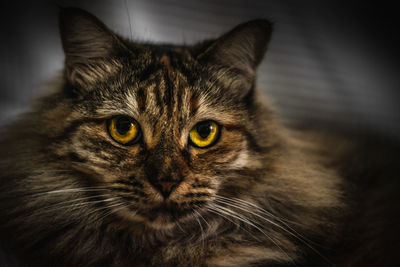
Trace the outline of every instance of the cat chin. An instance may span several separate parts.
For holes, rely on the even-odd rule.
[[[160,218],[160,220],[158,220],[147,222],[147,226],[155,230],[169,230],[173,229],[176,225],[176,222],[162,220],[164,219]]]
[[[146,226],[148,229],[152,229],[158,231],[166,231],[171,230],[175,227],[180,223],[181,219],[175,219],[171,216],[160,215],[152,218],[151,219],[146,217],[135,215],[137,216],[130,216],[129,220],[135,222],[135,223],[139,223]]]
[[[182,229],[182,227],[193,219],[193,216],[192,216],[188,214],[187,215],[176,218],[172,216],[165,216],[161,215],[152,220],[146,220],[145,222],[148,227],[155,230],[160,231],[167,231],[172,230],[172,229],[177,227],[181,229]]]
[[[121,211],[117,212],[118,215],[123,217],[126,222],[131,223],[144,225],[151,229],[158,230],[170,230],[175,227],[182,223],[186,222],[192,218],[193,210],[178,210],[180,209],[173,210],[170,208],[166,208],[163,206],[158,206],[160,207],[150,209],[142,210],[136,210],[134,211],[130,210]]]

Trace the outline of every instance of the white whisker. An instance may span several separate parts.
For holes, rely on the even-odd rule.
[[[124,203],[115,203],[115,204],[100,208],[93,211],[87,214],[88,215],[89,215],[95,212],[99,212],[101,210],[109,209],[111,210],[104,215],[96,219],[96,221],[100,221],[107,217],[108,216],[122,209],[127,207],[128,205]],[[111,209],[109,208],[119,207],[116,209]]]
[[[225,219],[233,224],[237,226],[238,229],[242,229],[255,239],[255,240],[260,241],[260,239],[253,235],[251,232],[244,228],[242,228],[240,224],[234,221],[222,214],[221,213],[218,209],[210,207],[207,207],[207,209],[208,211],[217,215]]]
[[[205,234],[204,233],[203,227],[199,219],[198,215],[196,215],[195,216],[197,222],[198,222],[200,229],[201,233],[201,237],[200,239],[202,243],[202,247],[205,248],[205,244],[204,242],[205,238]],[[197,214],[200,214],[196,211],[197,210],[192,209],[195,214],[197,212]]]
[[[102,195],[97,195],[93,196],[83,197],[66,201],[57,203],[53,205],[46,207],[49,208],[56,207],[62,205],[70,203],[77,202],[84,200],[87,200],[95,198],[103,198],[109,196],[109,194],[100,194]]]
[[[202,220],[206,223],[209,228],[211,226],[209,224],[201,214],[201,213],[194,209],[193,210],[201,219],[202,217]]]
[[[110,191],[110,189],[106,187],[83,187],[79,188],[75,188],[63,189],[58,189],[54,190],[35,193],[29,194],[27,194],[27,196],[32,197],[40,197],[45,195],[60,194],[67,193],[86,192],[91,192],[106,191]]]
[[[227,201],[221,200],[217,200],[215,201],[232,207],[233,207],[249,213],[270,223],[271,224],[283,230],[293,236],[303,241],[300,237],[295,234],[291,232],[287,229],[275,222],[261,215],[251,211],[250,210],[240,206],[232,204]]]
[[[108,191],[110,190],[106,188],[102,188],[88,187],[89,188],[84,188],[66,189],[55,190],[51,191],[42,193],[45,194],[50,194],[61,193],[78,192],[82,192],[99,191]]]
[[[264,220],[277,227],[283,230],[300,241],[316,253],[328,263],[332,265],[334,264],[330,261],[320,252],[310,244],[307,242],[314,243],[302,235],[292,228],[278,217],[275,215],[265,210],[250,202],[241,199],[235,198],[231,199],[224,197],[220,196],[216,196],[217,200],[216,201],[224,204],[241,210],[249,213]],[[250,206],[254,208],[260,213],[272,217],[277,220],[284,225],[284,226],[280,225],[277,223],[261,215],[251,211],[248,208]],[[229,202],[230,201],[237,204],[235,205]],[[242,205],[241,208],[237,205]],[[284,227],[285,225],[288,229]],[[245,207],[247,206],[247,210]]]
[[[286,230],[297,238],[305,239],[300,241],[303,241],[301,242],[307,241],[314,244],[316,243],[308,239],[299,233],[294,229],[287,224],[286,222],[288,222],[294,224],[299,224],[286,219],[282,219],[270,212],[258,206],[253,203],[237,198],[232,198],[232,199],[220,196],[216,196],[216,198],[219,198],[229,202],[229,201],[233,202],[237,204],[244,205],[248,207],[252,207],[256,209],[256,211],[264,215],[271,217],[275,219],[281,223],[289,229],[282,228],[280,229]],[[283,226],[280,226],[276,225],[276,226],[281,227]],[[248,211],[248,209],[245,210]]]
[[[315,243],[303,236],[294,229],[287,224],[286,222],[288,222],[294,224],[299,224],[286,219],[283,219],[264,209],[260,207],[253,203],[237,198],[232,198],[232,199],[220,196],[216,196],[216,198],[224,199],[224,200],[229,202],[230,201],[240,204],[255,208],[256,210],[262,214],[269,216],[279,221],[280,222],[290,230],[294,233],[298,235],[298,236],[311,243]]]
[[[114,199],[118,199],[118,197],[113,197],[115,198],[110,198],[102,200],[95,201],[91,201],[76,203],[70,205],[58,207],[51,209],[45,209],[49,207],[42,208],[42,211],[36,213],[36,215],[46,214],[47,213],[51,213],[55,211],[62,210],[73,210],[81,208],[83,206],[87,206],[93,204],[104,202],[110,202],[116,200]],[[44,209],[46,210],[43,210]]]
[[[228,216],[230,216],[239,220],[253,227],[259,231],[265,236],[282,251],[293,264],[296,265],[296,264],[292,258],[288,255],[286,251],[284,251],[282,247],[278,245],[276,241],[272,238],[258,226],[250,221],[243,215],[231,210],[231,209],[224,207],[221,206],[217,204],[213,204],[214,207],[218,209],[219,209],[220,212],[224,213]]]
[[[179,222],[179,221],[176,220],[175,222],[178,227],[179,229],[180,227],[180,229],[183,233],[187,234],[188,233],[184,230]]]

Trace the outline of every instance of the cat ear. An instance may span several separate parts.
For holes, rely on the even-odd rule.
[[[205,51],[198,56],[198,60],[207,64],[206,62],[211,62],[212,66],[216,66],[217,72],[224,72],[233,79],[237,80],[236,84],[241,87],[241,91],[247,91],[242,87],[247,87],[248,91],[251,87],[254,80],[256,70],[263,58],[272,33],[272,24],[266,20],[253,20],[236,27],[213,42],[207,47]]]
[[[109,74],[117,70],[119,64],[112,58],[122,50],[126,49],[122,41],[98,19],[90,13],[78,8],[61,8],[59,16],[59,26],[63,49],[66,57],[65,64],[66,77],[73,85],[84,88],[104,78]]]

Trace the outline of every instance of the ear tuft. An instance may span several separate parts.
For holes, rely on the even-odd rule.
[[[63,48],[66,58],[66,71],[67,79],[73,84],[83,86],[98,78],[104,74],[103,71],[108,71],[113,69],[111,65],[108,66],[106,62],[114,56],[125,47],[122,41],[98,19],[90,13],[78,8],[68,7],[70,8],[61,8],[59,15],[59,26]]]
[[[240,98],[241,99],[253,92],[256,70],[263,58],[272,33],[272,24],[266,20],[253,20],[238,26],[214,41],[201,44],[194,46],[193,54],[198,54],[197,58],[201,64],[206,65],[215,78],[210,77],[219,81],[223,88],[227,89],[229,94]],[[204,52],[197,52],[202,48]]]
[[[256,69],[262,60],[267,49],[267,46],[270,40],[272,29],[272,23],[266,20],[259,19],[247,22],[239,25],[213,42],[204,53],[199,56],[200,60],[203,59],[210,60],[215,64],[238,69],[248,74],[253,75]]]

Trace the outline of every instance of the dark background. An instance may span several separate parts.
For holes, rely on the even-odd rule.
[[[267,18],[275,22],[275,30],[269,51],[259,70],[258,87],[274,106],[284,122],[290,124],[305,124],[310,123],[352,131],[377,133],[387,138],[400,140],[400,92],[399,51],[400,43],[398,26],[399,12],[394,3],[357,1],[285,1],[191,0],[182,1],[168,0],[128,0],[102,1],[18,1],[2,4],[0,18],[0,124],[8,121],[27,108],[31,100],[49,87],[49,83],[56,75],[61,73],[64,59],[58,34],[57,22],[58,6],[75,6],[83,8],[93,13],[119,34],[140,41],[176,43],[192,43],[206,38],[215,37],[244,21],[256,18]]]

